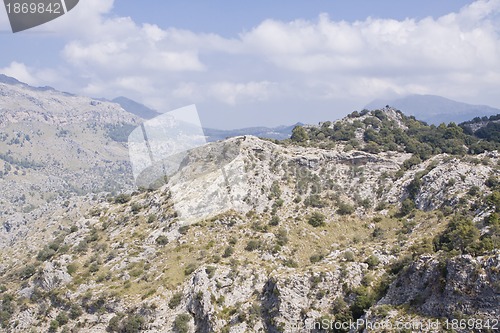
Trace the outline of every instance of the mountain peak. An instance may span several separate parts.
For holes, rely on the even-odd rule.
[[[3,83],[11,85],[26,85],[25,83],[21,82],[18,80],[12,77],[2,74],[0,74],[0,83]]]

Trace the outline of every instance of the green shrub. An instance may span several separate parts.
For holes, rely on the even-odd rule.
[[[316,227],[324,226],[325,224],[326,217],[322,214],[318,212],[315,212],[309,217],[308,222],[311,226]]]
[[[188,264],[184,270],[184,274],[187,276],[191,274],[197,269],[197,265],[195,263],[191,263],[189,264]]]
[[[339,202],[339,208],[338,206],[337,213],[340,215],[349,215],[353,213],[354,213],[355,209],[352,205],[341,202],[340,204]]]
[[[316,263],[320,261],[324,258],[324,255],[322,254],[313,254],[310,258],[310,262],[312,263]]]
[[[83,314],[83,310],[82,309],[79,305],[75,304],[73,304],[70,306],[69,317],[74,320],[78,318]]]
[[[154,214],[150,214],[149,216],[148,214],[147,223],[149,223],[150,224],[155,222],[157,220],[157,216]]]
[[[186,313],[177,316],[174,321],[174,328],[175,332],[180,333],[188,333],[189,331],[189,323],[191,319],[190,315]]]
[[[402,202],[400,212],[400,216],[405,216],[409,214],[416,208],[415,204],[412,199],[407,198]]]
[[[355,293],[356,297],[353,303],[350,308],[352,313],[352,318],[356,319],[360,318],[365,312],[368,309],[375,303],[375,296],[373,292],[369,288],[361,286],[356,289]]]
[[[92,262],[89,267],[89,271],[90,273],[94,273],[98,271],[99,271],[100,267],[100,264],[97,262]]]
[[[472,196],[475,196],[479,194],[480,192],[480,188],[477,186],[472,186],[468,191],[467,193]]]
[[[64,312],[59,312],[59,313],[56,318],[56,319],[61,326],[67,324],[69,320],[68,315]]]
[[[114,200],[115,203],[120,204],[124,204],[130,201],[131,200],[131,196],[129,194],[125,194],[123,193],[116,196],[116,198]]]
[[[283,265],[286,267],[294,268],[298,268],[299,266],[297,262],[295,260],[291,259],[286,259],[283,261]]]
[[[288,232],[284,228],[280,228],[275,234],[276,240],[276,244],[280,246],[283,246],[287,244],[289,240],[288,236]]]
[[[439,250],[451,251],[455,250],[462,254],[479,254],[481,245],[479,241],[480,237],[480,233],[478,229],[471,219],[465,216],[455,215],[443,233],[434,239],[435,248]]]
[[[282,193],[278,182],[276,181],[274,181],[271,186],[270,189],[270,193],[269,197],[270,199],[275,198],[280,198]]]
[[[67,268],[67,270],[68,274],[72,275],[77,271],[78,267],[78,265],[74,263],[70,263],[72,264],[68,264],[66,268]]]
[[[306,130],[301,126],[296,126],[292,131],[291,140],[297,142],[304,142],[310,139],[309,138],[309,137]]]
[[[159,245],[163,246],[168,244],[168,238],[165,236],[164,235],[160,235],[160,236],[156,238],[155,242]]]
[[[245,248],[245,250],[249,251],[253,251],[259,249],[261,245],[261,242],[258,240],[249,240]]]
[[[227,246],[222,256],[225,258],[227,258],[231,256],[234,252],[234,247],[230,246]]]
[[[135,202],[133,204],[132,202],[131,209],[132,213],[137,213],[143,208],[139,203]]]
[[[383,229],[381,227],[377,226],[373,229],[372,236],[374,239],[383,238],[383,237],[385,233]]]
[[[36,270],[35,266],[31,264],[29,264],[22,269],[20,273],[20,278],[24,280],[29,278],[35,274]]]
[[[322,208],[326,206],[325,202],[324,202],[318,194],[311,194],[311,195],[307,197],[304,201],[305,206],[309,206],[317,208]]]
[[[269,225],[274,226],[280,225],[279,224],[280,220],[278,216],[277,215],[273,215],[270,220]]]
[[[127,333],[137,333],[144,329],[145,321],[143,317],[139,315],[133,314],[129,314],[125,318],[123,314],[118,314],[110,320],[108,324],[107,330],[108,332]]]
[[[417,155],[412,155],[410,158],[403,162],[403,168],[406,170],[410,169],[411,167],[419,164],[422,162],[421,158]]]
[[[213,278],[214,274],[215,274],[216,268],[215,266],[207,266],[205,270],[205,271],[207,274],[209,278]]]
[[[37,256],[37,260],[41,261],[45,261],[51,258],[55,255],[56,251],[51,248],[50,248],[47,246],[46,245],[43,249],[38,252]]]
[[[190,228],[190,226],[189,225],[186,225],[179,227],[178,232],[179,230],[179,233],[183,235],[187,234]]]
[[[175,309],[181,303],[183,296],[182,292],[178,292],[174,294],[170,300],[169,299],[168,305],[170,309]]]
[[[79,242],[79,244],[75,247],[75,251],[79,253],[84,253],[88,251],[88,244],[86,240],[83,240]]]
[[[347,261],[351,262],[355,260],[355,254],[351,251],[345,251],[344,254],[344,259]]]
[[[49,332],[56,332],[58,330],[59,326],[59,322],[56,320],[52,320],[49,325]]]
[[[353,320],[352,314],[347,303],[341,298],[337,297],[333,302],[332,306],[331,311],[335,316],[335,321],[339,323],[347,323]],[[350,331],[348,329],[344,330],[340,329],[334,332],[346,332]]]
[[[124,316],[124,314],[120,313],[116,315],[109,320],[108,325],[106,329],[107,332],[120,332],[121,328],[121,320]]]
[[[377,267],[380,262],[380,261],[377,256],[376,256],[372,254],[365,260],[365,263],[369,265],[370,269],[371,268]]]
[[[3,328],[7,327],[12,316],[15,311],[14,297],[12,295],[8,294],[4,294],[1,301],[0,310],[0,323]]]

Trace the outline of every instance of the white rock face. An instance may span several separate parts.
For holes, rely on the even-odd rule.
[[[468,255],[460,256],[452,259],[447,262],[440,262],[432,257],[423,257],[411,266],[391,286],[387,294],[379,303],[395,305],[412,303],[421,312],[432,317],[446,317],[453,318],[457,312],[473,316],[483,316],[492,318],[498,318],[498,304],[500,304],[500,296],[497,283],[490,283],[497,280],[500,267],[500,253],[495,255],[475,258]]]
[[[187,158],[190,162],[168,181],[173,196],[175,207],[181,214],[181,219],[187,222],[192,222],[230,209],[246,214],[251,208],[261,212],[268,202],[267,189],[275,182],[283,193],[282,198],[286,204],[294,199],[298,189],[306,194],[342,193],[348,200],[353,201],[359,198],[370,200],[373,204],[386,199],[377,195],[381,175],[396,172],[408,154],[385,154],[375,155],[359,151],[341,152],[334,150],[329,151],[315,148],[285,147],[250,136],[229,139],[223,143],[216,143],[194,150]],[[207,154],[215,154],[221,147],[235,151],[234,158],[227,163],[221,164],[216,161],[208,163]]]

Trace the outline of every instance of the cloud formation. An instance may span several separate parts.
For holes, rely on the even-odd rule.
[[[500,0],[478,0],[463,8],[458,12],[435,18],[397,20],[368,18],[362,21],[350,22],[331,20],[327,14],[321,14],[316,21],[298,20],[288,22],[265,20],[252,29],[233,38],[227,38],[211,33],[200,33],[174,28],[163,29],[153,24],[138,24],[129,17],[109,17],[114,0],[88,0],[49,27],[63,32],[67,42],[61,53],[65,65],[57,70],[61,76],[50,75],[48,80],[41,77],[39,69],[19,63],[12,63],[6,70],[28,80],[58,86],[60,80],[74,80],[72,90],[96,96],[112,97],[125,94],[162,110],[180,106],[184,103],[208,103],[237,107],[254,103],[283,103],[284,108],[291,107],[286,101],[299,99],[327,109],[327,103],[333,104],[338,100],[352,100],[352,108],[359,107],[375,98],[416,93],[430,93],[472,102],[490,103],[500,107],[497,90],[500,85]]]

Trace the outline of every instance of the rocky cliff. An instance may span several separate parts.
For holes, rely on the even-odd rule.
[[[27,243],[36,244],[31,252],[7,249],[2,254],[2,270],[4,327],[10,331],[42,330],[90,332],[166,332],[299,332],[320,331],[320,324],[361,319],[369,321],[415,319],[472,318],[493,319],[498,317],[499,254],[496,249],[482,250],[480,257],[437,249],[431,242],[446,232],[454,211],[467,210],[477,221],[478,232],[486,234],[491,226],[482,226],[483,220],[495,209],[487,199],[495,190],[484,184],[497,176],[498,156],[493,152],[472,157],[437,155],[400,173],[402,165],[412,155],[395,152],[373,154],[356,150],[326,149],[273,143],[252,137],[240,137],[215,143],[191,152],[179,171],[160,189],[119,195],[78,198],[52,216],[56,225],[25,234]],[[416,176],[422,180],[414,195],[415,208],[403,213],[401,204],[409,195],[409,186]],[[207,154],[226,149],[235,153],[223,163],[207,162]]]

